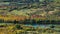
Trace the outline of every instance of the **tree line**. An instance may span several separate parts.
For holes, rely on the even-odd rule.
[[[22,21],[15,21],[17,20],[11,21],[5,21],[0,19],[0,23],[9,23],[20,24],[60,24],[60,20],[56,21],[57,20],[39,20],[37,21],[33,19],[26,19]]]

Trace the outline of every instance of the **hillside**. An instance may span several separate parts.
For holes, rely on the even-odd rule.
[[[0,17],[2,17],[3,16],[4,18],[0,18],[0,19],[4,19],[7,18],[7,20],[11,20],[10,18],[12,18],[12,20],[16,20],[17,19],[18,21],[21,20],[22,17],[23,17],[23,19],[25,19],[25,17],[28,17],[29,19],[35,19],[35,20],[39,20],[40,18],[41,20],[60,20],[60,3],[59,0],[56,1],[56,0],[53,0],[53,1],[52,0],[36,0],[34,1],[34,0],[25,0],[24,2],[23,0],[16,0],[16,3],[15,0],[12,1],[12,2],[7,2],[7,0],[6,1],[4,0],[4,1],[3,0],[0,2],[0,14],[1,16]],[[16,18],[13,19],[12,15],[17,18]],[[20,16],[18,17],[18,16]],[[3,1],[3,2],[2,1]],[[4,2],[5,1],[5,2]],[[20,1],[21,1],[21,2]],[[4,16],[5,16],[5,17]],[[8,17],[7,17],[8,16]],[[16,16],[17,16],[17,17]],[[19,18],[19,19],[18,19]]]

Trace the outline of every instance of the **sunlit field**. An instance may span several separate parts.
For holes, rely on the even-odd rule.
[[[60,25],[51,25],[53,24],[46,25],[40,24],[42,25],[32,25],[28,24],[30,25],[26,24],[18,24],[6,23],[8,24],[4,23],[0,23],[0,34],[59,34],[60,32]]]

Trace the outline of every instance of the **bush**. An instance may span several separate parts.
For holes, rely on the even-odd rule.
[[[20,25],[16,25],[16,28],[19,29],[23,29]]]

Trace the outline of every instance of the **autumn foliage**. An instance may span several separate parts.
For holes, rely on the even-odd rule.
[[[10,16],[6,16],[0,15],[0,19],[4,20],[5,21],[9,21],[7,20],[14,21],[14,20],[18,21],[26,19],[30,18],[29,17],[23,16],[16,16],[12,15]]]

